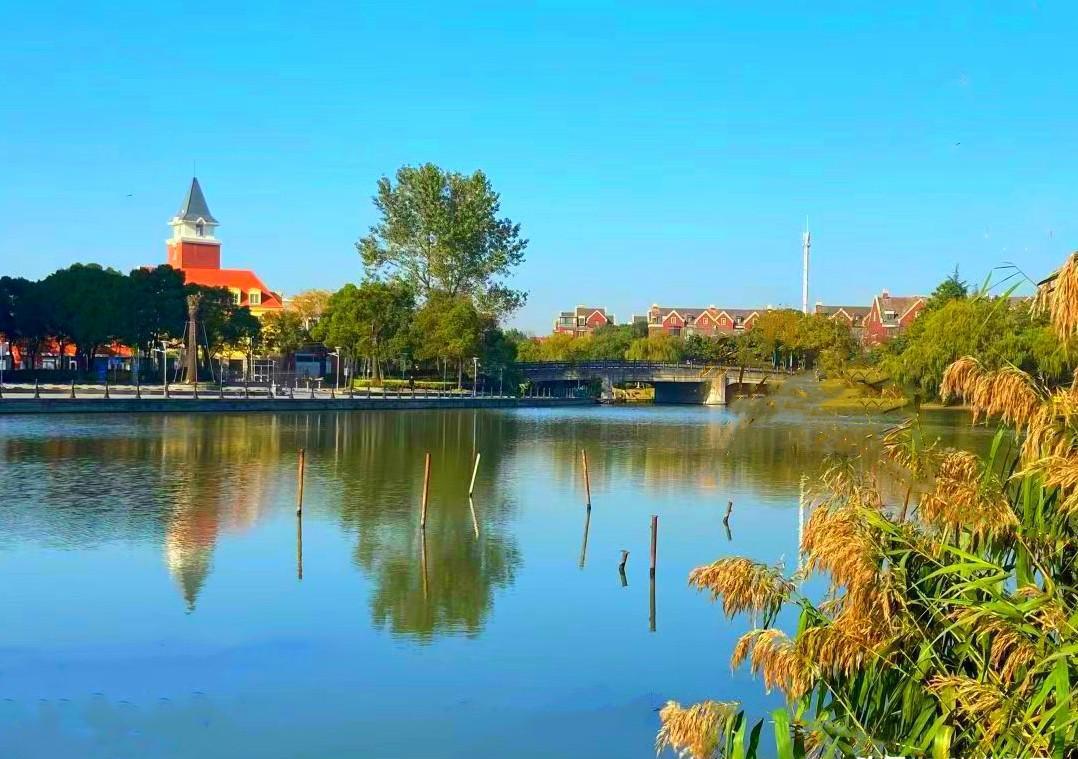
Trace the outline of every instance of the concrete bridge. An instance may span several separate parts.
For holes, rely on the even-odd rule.
[[[767,387],[783,381],[788,372],[756,367],[739,367],[709,364],[620,361],[593,361],[589,362],[545,362],[521,363],[517,365],[523,376],[536,385],[557,390],[582,382],[600,380],[602,384],[601,399],[612,400],[614,385],[636,382],[651,384],[655,389],[655,404],[689,404],[724,405],[735,396],[766,391]]]

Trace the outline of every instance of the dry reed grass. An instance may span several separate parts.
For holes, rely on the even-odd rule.
[[[953,396],[962,399],[970,406],[974,424],[981,418],[1000,417],[1006,424],[1019,428],[1025,427],[1040,408],[1044,396],[1028,374],[1012,366],[989,372],[977,359],[967,356],[954,362],[945,370],[941,387],[941,397],[945,402]]]
[[[711,564],[696,568],[689,574],[689,585],[711,591],[714,600],[721,597],[724,613],[729,617],[746,611],[766,615],[778,609],[794,589],[794,584],[785,579],[780,570],[740,557],[721,559]]]
[[[1071,254],[1052,280],[1039,288],[1033,303],[1034,313],[1047,313],[1053,328],[1058,338],[1065,343],[1078,333],[1078,251]]]
[[[738,702],[726,702],[706,701],[684,708],[677,702],[669,700],[660,711],[661,727],[656,738],[656,754],[670,747],[681,757],[690,757],[694,759],[711,759],[717,756],[720,744],[724,737],[725,728],[740,709]]]
[[[920,513],[923,520],[940,528],[966,527],[976,537],[996,539],[1012,535],[1019,522],[1004,492],[1002,481],[984,469],[979,458],[970,452],[954,451],[942,458],[936,473],[933,490],[920,502]]]
[[[798,649],[794,642],[781,631],[773,628],[757,628],[740,637],[731,658],[731,667],[738,668],[748,656],[751,671],[763,678],[765,688],[769,691],[777,687],[791,700],[798,699],[812,687],[814,681],[809,663]]]

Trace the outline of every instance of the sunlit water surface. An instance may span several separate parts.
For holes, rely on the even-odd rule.
[[[796,565],[799,483],[831,450],[856,451],[894,419],[742,413],[704,407],[229,415],[0,417],[0,619],[0,756],[92,756],[652,757],[658,707],[667,700],[737,699],[759,714],[776,701],[744,672],[730,673],[728,654],[748,622],[726,620],[707,596],[686,587],[691,568],[731,554]],[[950,444],[982,448],[989,434],[945,413],[927,421]],[[418,531],[424,456],[433,459],[426,538]],[[653,608],[648,561],[650,515],[659,516],[658,566]],[[296,520],[297,448],[307,456],[303,519]],[[587,535],[581,448],[588,451],[593,506]],[[466,493],[476,451],[481,454],[472,514]],[[721,521],[728,499],[735,503],[729,536]],[[617,567],[622,549],[630,551],[624,586]]]

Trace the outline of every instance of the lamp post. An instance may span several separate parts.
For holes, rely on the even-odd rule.
[[[473,355],[473,391],[472,396],[475,397],[477,392],[478,374],[478,358]]]
[[[153,352],[162,354],[162,370],[163,392],[164,396],[168,397],[167,355],[166,346],[166,341],[161,341],[161,348],[154,348]]]
[[[6,341],[0,341],[0,394],[2,394],[3,378],[3,373],[7,360],[6,356],[10,354],[10,343]]]
[[[327,355],[335,357],[336,370],[335,391],[339,392],[340,386],[340,369],[341,347],[337,346],[334,352],[329,352]]]

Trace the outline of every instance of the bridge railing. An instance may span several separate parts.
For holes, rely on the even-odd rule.
[[[714,370],[737,371],[744,369],[748,371],[759,371],[775,374],[792,374],[797,372],[791,370],[756,364],[734,365],[715,363],[686,361],[682,362],[662,362],[618,360],[603,360],[599,361],[524,362],[519,362],[515,365],[526,375],[530,372],[539,373],[546,373],[562,371],[569,371],[603,373],[609,371],[636,371],[643,372],[652,371],[693,370],[697,371]]]

